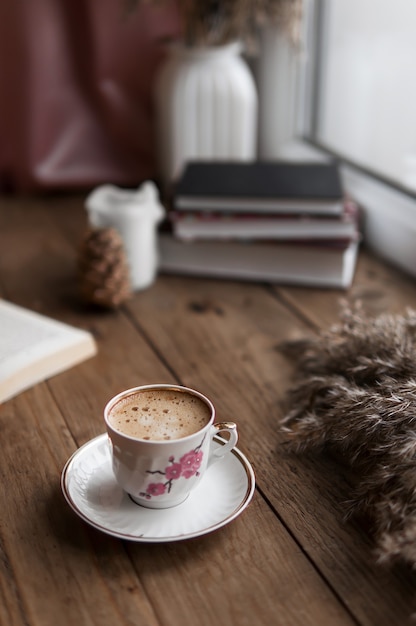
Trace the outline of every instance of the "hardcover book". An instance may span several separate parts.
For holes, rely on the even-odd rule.
[[[174,190],[173,205],[175,210],[210,211],[217,210],[226,211],[253,211],[293,213],[303,213],[339,215],[343,213],[343,193],[338,165],[334,163],[298,163],[278,161],[235,162],[225,161],[196,161],[188,163]]]
[[[89,332],[55,320],[7,301],[0,299],[0,402],[6,401],[29,387],[65,370],[96,354],[97,350],[94,338]]]
[[[182,241],[169,234],[160,234],[159,242],[160,252],[160,272],[192,275],[197,276],[249,280],[304,286],[338,288],[346,289],[352,284],[359,244],[358,240],[334,240],[330,242],[315,241],[311,243],[299,242],[284,243],[275,241],[247,242],[211,240],[199,241]]]
[[[252,213],[197,211],[170,211],[169,216],[173,234],[180,239],[186,240],[219,239],[272,239],[281,241],[318,239],[325,240],[344,238],[353,239],[359,237],[358,210],[356,204],[346,200],[343,213],[339,216],[329,215],[292,214]]]

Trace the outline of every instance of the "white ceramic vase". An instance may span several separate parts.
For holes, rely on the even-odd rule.
[[[176,180],[187,160],[252,160],[256,158],[257,146],[257,115],[258,103],[256,87],[251,71],[241,55],[242,47],[238,42],[212,48],[177,46],[171,49],[156,78],[155,94],[158,168],[165,189]]]

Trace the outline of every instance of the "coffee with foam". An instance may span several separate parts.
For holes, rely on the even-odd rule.
[[[188,436],[201,430],[211,420],[211,409],[200,397],[187,392],[170,389],[143,389],[119,400],[110,410],[108,416],[108,421],[114,429],[131,437],[144,440],[159,441],[178,439]]]

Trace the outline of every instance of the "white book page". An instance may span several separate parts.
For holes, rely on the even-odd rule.
[[[95,343],[90,333],[18,306],[0,299],[0,384],[10,382],[10,386],[14,388],[21,386],[25,388],[29,385],[60,371],[96,353]]]

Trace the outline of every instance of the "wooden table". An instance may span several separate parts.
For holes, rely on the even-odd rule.
[[[0,619],[1,626],[138,625],[154,626],[289,625],[400,625],[410,623],[410,615],[416,610],[415,575],[405,567],[384,568],[375,563],[371,535],[355,521],[344,522],[342,501],[348,492],[348,482],[341,468],[329,459],[294,456],[285,452],[278,426],[281,403],[291,382],[292,370],[278,349],[280,341],[309,334],[336,321],[341,297],[360,297],[372,311],[403,311],[405,306],[416,306],[416,283],[362,250],[353,287],[349,293],[160,275],[151,287],[137,294],[117,312],[92,311],[82,304],[78,295],[75,269],[76,251],[87,226],[82,196],[0,200],[0,295],[12,301],[92,331],[98,343],[99,355],[0,405],[1,446]],[[184,541],[150,544],[121,540],[102,533],[81,520],[66,503],[59,484],[64,463],[78,447],[104,431],[102,412],[107,399],[123,389],[153,382],[179,383],[201,390],[213,400],[220,420],[236,420],[240,429],[239,447],[255,468],[257,487],[251,503],[233,522],[211,533]]]

